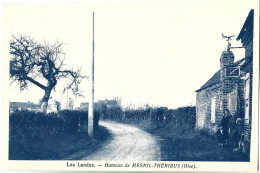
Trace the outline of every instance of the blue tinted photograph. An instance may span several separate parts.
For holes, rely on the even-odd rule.
[[[102,4],[97,2],[87,3],[46,3],[4,4],[4,37],[7,49],[5,60],[8,67],[6,97],[9,106],[8,119],[8,160],[39,161],[67,161],[67,167],[73,166],[70,161],[180,161],[213,162],[252,162],[252,130],[258,128],[253,125],[258,115],[253,113],[253,99],[255,75],[253,68],[254,59],[258,57],[254,54],[255,32],[255,10],[250,3],[239,4],[231,3],[222,4],[215,1],[204,2],[196,1],[171,1],[166,5],[162,2],[127,2],[123,3],[109,2]],[[178,167],[178,165],[142,164],[135,162],[130,168],[141,168]],[[106,162],[102,167],[120,167],[124,165]],[[92,167],[78,162],[77,167]]]

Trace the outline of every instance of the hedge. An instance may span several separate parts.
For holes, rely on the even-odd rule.
[[[40,138],[47,138],[56,135],[60,133],[67,133],[74,134],[87,131],[88,119],[88,111],[77,111],[63,110],[58,113],[54,113],[44,114],[40,112],[24,111],[16,111],[10,114],[9,121],[9,132],[10,141],[16,138],[29,139],[36,140]],[[95,124],[98,124],[99,117],[99,113],[95,111]]]

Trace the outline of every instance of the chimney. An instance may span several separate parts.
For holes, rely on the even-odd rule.
[[[231,66],[234,64],[234,55],[232,51],[223,51],[221,56],[220,59],[220,68],[223,69],[224,67]]]

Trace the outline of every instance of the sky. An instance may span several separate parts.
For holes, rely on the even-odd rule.
[[[12,34],[16,36],[21,35],[28,35],[40,42],[47,41],[53,44],[57,39],[60,43],[65,43],[63,49],[66,54],[66,67],[82,67],[82,73],[89,76],[90,72],[90,60],[92,56],[92,12],[95,12],[95,101],[107,99],[120,98],[124,107],[132,105],[136,107],[148,104],[152,106],[164,106],[171,108],[196,104],[196,95],[195,90],[199,89],[220,68],[219,59],[227,43],[220,34],[238,36],[250,9],[254,8],[254,0],[217,0],[201,1],[197,0],[173,1],[120,1],[109,2],[105,1],[72,3],[44,3],[4,4],[4,55],[8,56],[8,43]],[[18,85],[12,84],[8,89],[9,101],[24,101],[37,102],[43,97],[43,90],[31,84],[27,91],[20,91]],[[75,97],[69,92],[69,97],[74,97],[76,108],[82,102],[89,102],[90,81],[86,80],[80,86],[84,94],[85,98]],[[52,94],[52,98],[66,102],[67,95],[61,93],[62,89],[66,84],[60,81]],[[235,61],[244,57],[244,49],[234,49]],[[240,42],[233,38],[231,46],[241,46]],[[4,78],[8,83],[8,68],[3,74]],[[8,64],[8,57],[4,62]]]

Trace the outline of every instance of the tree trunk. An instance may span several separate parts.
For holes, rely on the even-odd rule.
[[[52,88],[47,88],[45,91],[45,93],[41,101],[41,111],[45,114],[46,114],[48,105],[48,100],[49,100]]]

